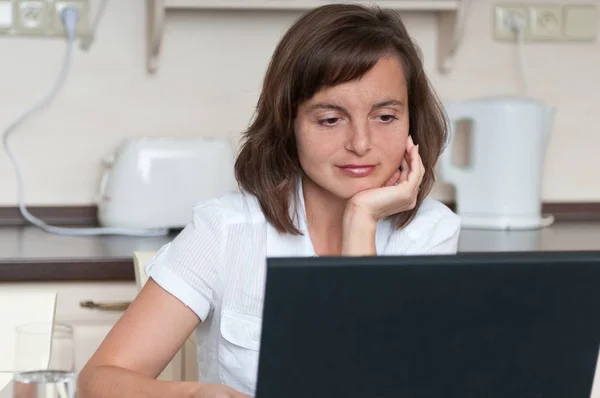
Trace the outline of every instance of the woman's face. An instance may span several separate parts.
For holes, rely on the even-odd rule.
[[[399,167],[404,156],[409,130],[409,114],[406,82],[402,64],[394,57],[383,57],[362,78],[322,90],[299,106],[295,123],[295,133],[300,164],[308,179],[307,183],[327,192],[341,199],[348,199],[360,191],[382,186]]]

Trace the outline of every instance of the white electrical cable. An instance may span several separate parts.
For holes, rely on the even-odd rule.
[[[517,36],[517,52],[519,65],[519,69],[521,77],[523,88],[523,95],[528,97],[529,93],[529,89],[526,57],[525,54],[525,36],[526,22],[522,16],[518,14],[512,14],[510,21],[511,28]]]
[[[8,127],[2,134],[2,138],[4,149],[14,167],[17,183],[17,190],[19,206],[20,211],[23,217],[32,224],[50,233],[65,235],[83,236],[102,235],[154,236],[163,236],[168,234],[168,229],[161,229],[139,230],[123,228],[68,228],[53,226],[49,225],[42,220],[32,215],[26,208],[24,197],[24,186],[22,174],[20,168],[8,142],[9,137],[15,132],[17,128],[31,116],[49,104],[61,89],[68,75],[71,61],[78,17],[77,9],[73,7],[65,7],[61,13],[62,20],[66,30],[67,48],[61,71],[58,79],[48,95],[43,98]]]
[[[526,97],[529,93],[529,88],[527,74],[527,65],[525,53],[525,31],[524,27],[519,27],[517,34],[517,39],[518,53],[519,65],[523,87],[523,93]]]
[[[520,14],[512,14],[510,20],[511,29],[517,34],[517,46],[519,66],[523,88],[523,96],[529,96],[529,87],[526,58],[525,53],[525,38],[526,22]],[[550,214],[546,215],[543,215],[540,221],[540,227],[547,227],[553,224],[555,220],[554,216]]]

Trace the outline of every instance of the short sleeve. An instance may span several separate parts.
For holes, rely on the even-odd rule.
[[[146,273],[159,285],[195,312],[201,320],[205,320],[214,304],[214,299],[220,288],[220,272],[222,264],[227,232],[222,210],[218,200],[214,199],[195,206],[192,220],[173,241],[162,247],[146,267]]]
[[[389,240],[385,250],[385,255],[402,255],[456,254],[458,250],[458,246],[461,227],[461,218],[441,203],[433,201],[429,201],[417,214],[414,220],[403,229],[393,233]]]

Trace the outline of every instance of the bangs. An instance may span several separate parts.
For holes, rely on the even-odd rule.
[[[358,79],[367,73],[377,62],[381,57],[395,53],[394,46],[385,35],[366,35],[358,29],[345,37],[338,35],[315,48],[308,47],[304,57],[299,57],[294,74],[295,81],[293,85],[292,100],[295,109],[303,102],[309,99],[322,89]]]

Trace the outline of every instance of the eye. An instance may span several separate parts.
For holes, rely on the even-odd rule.
[[[329,117],[331,118],[327,118],[319,120],[319,124],[325,126],[333,126],[337,124],[339,122],[340,118],[334,117]]]
[[[396,118],[396,117],[392,115],[383,115],[379,116],[379,118],[382,122],[387,123],[389,123],[397,119]]]

